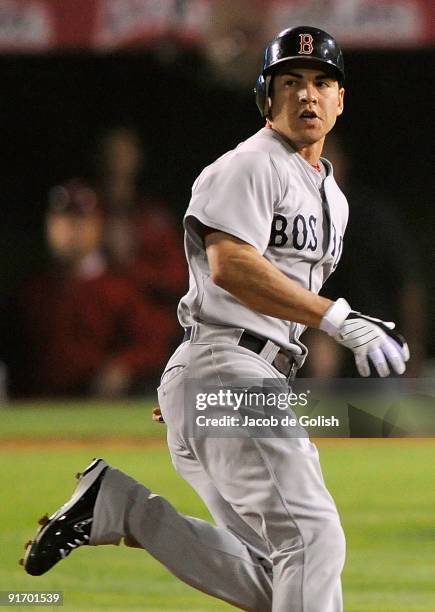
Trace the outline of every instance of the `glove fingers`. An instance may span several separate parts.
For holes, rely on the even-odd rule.
[[[408,361],[410,357],[410,353],[408,345],[405,340],[401,349],[404,361],[406,362]]]
[[[387,335],[388,335],[389,339],[393,340],[397,346],[405,362],[408,361],[410,354],[408,346],[405,339],[401,334],[394,332],[390,330]]]
[[[387,363],[383,350],[380,348],[376,348],[369,352],[368,355],[370,359],[373,363],[380,377],[386,377],[390,374],[390,370]]]
[[[357,312],[351,311],[333,336],[337,342],[353,351],[357,368],[360,375],[364,377],[370,376],[370,362],[372,362],[379,376],[384,378],[390,374],[390,366],[399,374],[403,374],[406,368],[405,363],[409,358],[409,349],[403,337],[395,331],[395,323],[370,317]]]
[[[366,354],[355,354],[355,361],[357,369],[361,377],[369,377],[370,375],[370,369],[368,361],[367,356]]]
[[[397,374],[403,374],[406,369],[404,358],[401,347],[393,340],[387,339],[383,345],[382,348],[388,360]]]

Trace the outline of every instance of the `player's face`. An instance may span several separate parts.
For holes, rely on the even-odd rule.
[[[326,135],[333,127],[337,118],[343,111],[344,89],[340,88],[336,79],[319,68],[304,68],[291,64],[287,64],[273,77],[271,116],[272,127],[281,133],[290,140],[297,150],[318,143],[322,146]]]

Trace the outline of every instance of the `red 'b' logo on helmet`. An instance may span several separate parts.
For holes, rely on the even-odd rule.
[[[301,33],[303,34],[299,34],[300,42],[300,48],[297,54],[301,54],[308,55],[312,54],[314,50],[313,43],[313,37],[311,34],[307,33]]]

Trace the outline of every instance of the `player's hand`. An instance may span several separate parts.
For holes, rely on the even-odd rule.
[[[360,375],[367,378],[370,374],[369,358],[374,365],[380,377],[387,377],[390,373],[390,365],[397,374],[404,374],[406,367],[405,363],[409,358],[409,349],[405,340],[400,334],[393,332],[395,323],[387,322],[351,311],[333,338],[340,344],[352,350],[354,354],[356,366]]]
[[[396,324],[371,317],[352,310],[345,300],[340,299],[330,307],[321,323],[320,328],[327,332],[340,344],[353,351],[357,368],[360,375],[367,378],[370,374],[369,360],[373,363],[380,377],[387,377],[390,373],[390,365],[397,374],[404,374],[410,354],[408,346],[404,338],[393,330]]]
[[[157,406],[153,408],[152,413],[152,417],[153,421],[160,423],[164,423],[164,419],[162,415],[161,410],[159,406]]]

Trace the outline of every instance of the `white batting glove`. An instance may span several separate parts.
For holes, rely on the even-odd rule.
[[[406,368],[405,364],[410,355],[408,346],[404,338],[399,334],[392,331],[395,327],[394,323],[384,321],[353,311],[348,303],[341,297],[326,311],[319,328],[331,336],[340,344],[353,351],[357,368],[360,375],[367,378],[370,374],[369,358],[373,363],[380,377],[387,377],[390,373],[389,363],[397,374],[403,374]]]

